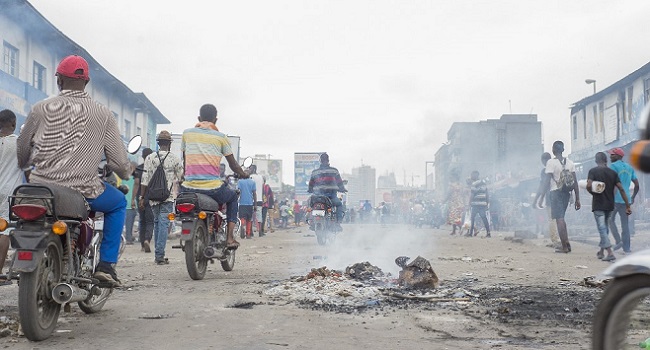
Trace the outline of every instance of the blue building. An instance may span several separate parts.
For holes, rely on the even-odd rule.
[[[91,70],[90,81],[86,89],[95,100],[105,105],[114,113],[123,137],[126,141],[135,134],[143,135],[143,146],[155,147],[155,138],[157,125],[171,123],[142,92],[136,93],[110,73],[84,49],[62,33],[45,18],[27,0],[0,0],[0,39],[2,43],[3,57],[0,68],[0,109],[11,109],[17,116],[18,128],[23,124],[33,104],[46,98],[58,94],[58,89],[54,75],[58,64],[62,58],[72,54],[80,55],[88,61]]]

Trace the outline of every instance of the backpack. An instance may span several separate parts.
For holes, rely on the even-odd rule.
[[[564,162],[561,162],[563,168],[560,173],[559,180],[556,182],[559,190],[566,192],[569,192],[573,190],[575,184],[573,175],[566,167],[566,162],[567,158],[564,158]]]
[[[161,202],[166,201],[169,197],[171,193],[171,186],[168,186],[168,184],[164,167],[164,162],[166,158],[169,153],[161,160],[158,152],[157,154],[160,163],[153,174],[149,182],[148,186],[147,194],[148,200]]]

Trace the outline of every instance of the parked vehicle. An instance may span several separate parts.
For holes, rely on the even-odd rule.
[[[185,254],[186,265],[189,276],[194,280],[199,280],[203,279],[207,270],[208,262],[213,263],[215,259],[219,260],[224,271],[229,271],[233,270],[235,263],[236,250],[228,248],[226,244],[227,238],[226,204],[219,204],[210,197],[199,193],[183,192],[176,198],[175,213],[170,215],[172,220],[178,219],[181,223],[181,231],[180,244],[172,247],[182,249]],[[252,157],[244,160],[242,167],[247,169],[252,163]],[[239,232],[241,225],[239,218],[233,232]],[[230,175],[226,180],[230,186],[234,186],[231,180],[236,175]],[[235,189],[238,194],[239,190]]]
[[[18,297],[18,305],[21,327],[27,339],[34,341],[44,340],[49,337],[56,326],[62,304],[68,311],[71,303],[77,303],[81,310],[87,313],[95,313],[101,310],[112,293],[114,285],[103,283],[93,277],[99,261],[103,230],[95,230],[94,213],[88,211],[85,199],[79,192],[65,187],[49,184],[24,184],[17,187],[10,198],[10,222],[0,218],[0,232],[10,227],[14,228],[10,235],[12,246],[16,250],[11,263],[8,276],[19,280]],[[127,150],[134,155],[140,147],[142,137],[136,136],[131,141]]]
[[[342,231],[341,226],[336,221],[336,207],[333,206],[331,200],[327,196],[321,195],[311,195],[309,201],[309,205],[307,218],[306,220],[309,226],[310,230],[314,231],[319,245],[323,245],[330,244],[334,242],[338,233]]]

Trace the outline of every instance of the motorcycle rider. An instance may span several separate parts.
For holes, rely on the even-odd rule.
[[[185,169],[184,178],[181,187],[181,192],[192,192],[206,194],[219,203],[226,204],[227,208],[226,214],[227,218],[227,247],[233,249],[238,248],[239,244],[234,238],[233,230],[237,221],[238,209],[238,197],[236,192],[228,187],[226,182],[222,180],[220,168],[221,159],[225,157],[230,168],[241,178],[248,178],[248,175],[235,160],[230,143],[226,135],[218,130],[216,125],[217,117],[217,108],[211,104],[205,104],[200,109],[199,122],[194,127],[183,131],[181,147]]]
[[[56,184],[80,191],[90,206],[90,210],[104,212],[104,232],[100,250],[100,259],[94,278],[118,287],[120,283],[113,265],[117,262],[121,240],[121,235],[125,220],[127,202],[123,193],[104,182],[97,175],[97,168],[105,155],[107,166],[123,179],[128,179],[133,171],[113,113],[106,107],[92,99],[85,89],[89,81],[89,66],[85,59],[75,54],[64,58],[59,64],[56,70],[57,85],[60,91],[59,95],[40,102],[34,105],[17,140],[18,149],[17,154],[19,166],[24,169],[33,164],[34,168],[28,180],[33,183]]]
[[[339,172],[336,168],[330,166],[329,157],[328,153],[322,153],[320,156],[320,167],[312,171],[309,183],[308,192],[314,194],[327,196],[331,201],[333,206],[336,207],[336,218],[338,227],[340,230],[340,223],[342,220],[344,213],[341,200],[337,196],[337,192],[347,192]]]

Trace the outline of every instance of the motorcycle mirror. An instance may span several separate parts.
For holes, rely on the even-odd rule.
[[[245,168],[247,168],[251,166],[253,162],[253,158],[251,157],[247,157],[243,160],[242,165],[242,167]]]
[[[127,146],[127,152],[130,154],[135,154],[139,151],[140,147],[142,144],[142,138],[140,135],[136,135],[131,138]]]

